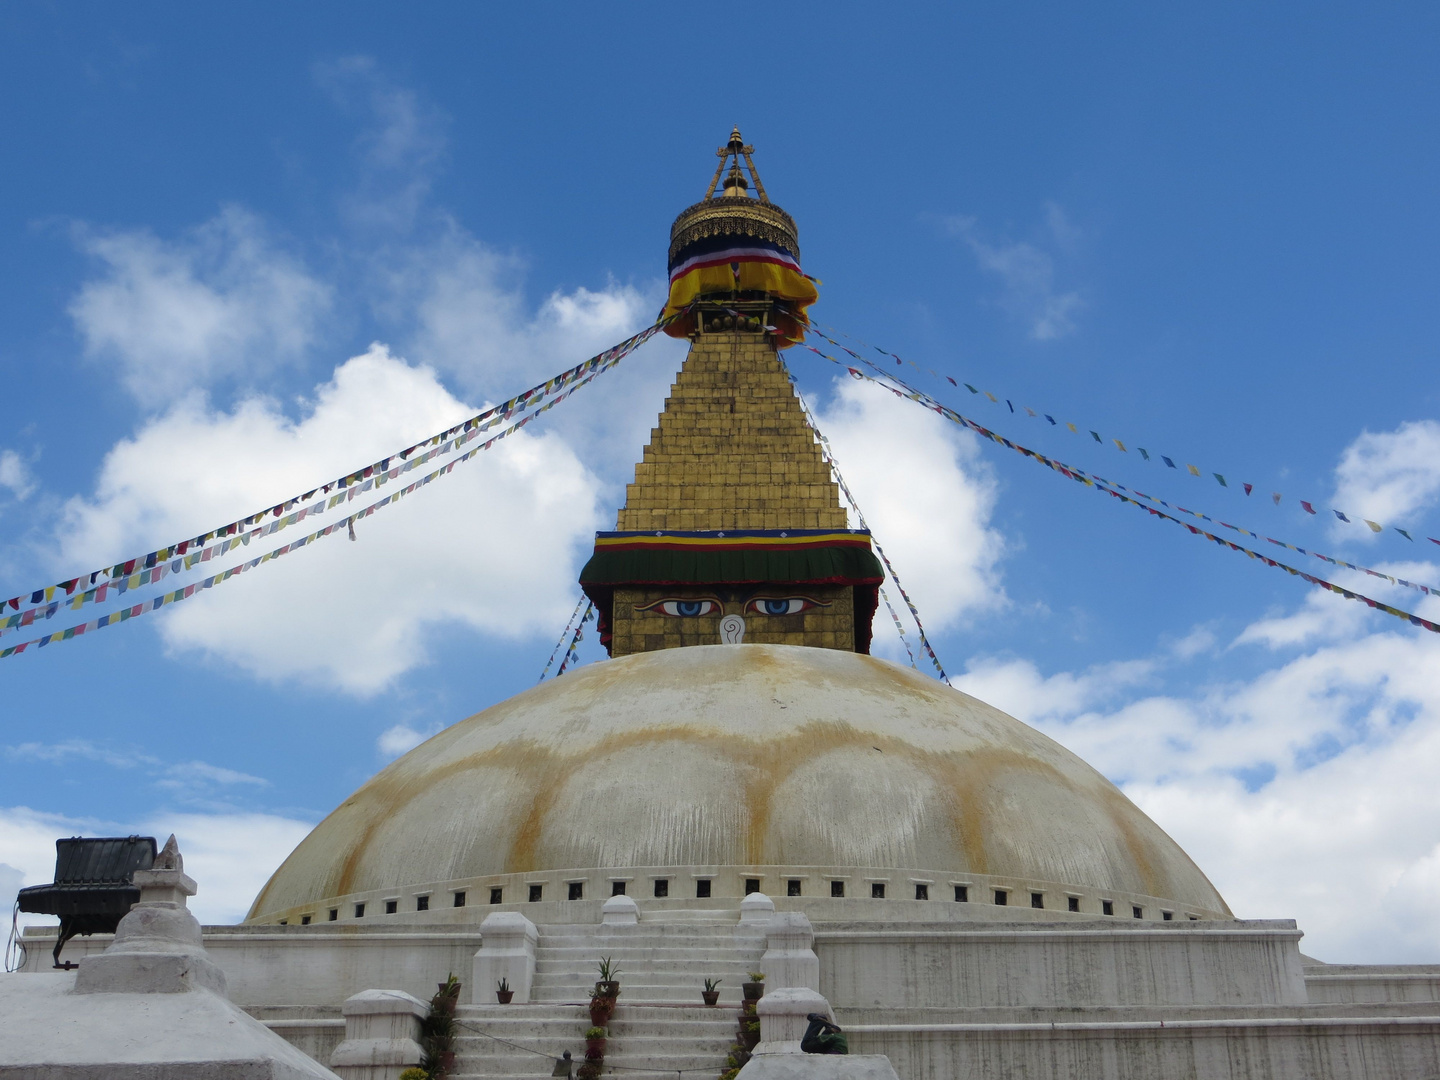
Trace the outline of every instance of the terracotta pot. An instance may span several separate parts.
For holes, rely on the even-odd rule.
[[[607,1039],[603,1038],[597,1039],[587,1039],[585,1055],[587,1060],[603,1060],[607,1043]]]
[[[438,1075],[442,1077],[447,1077],[453,1074],[455,1070],[456,1051],[446,1051],[438,1055],[439,1063],[439,1070]]]
[[[764,982],[745,982],[742,986],[743,995],[745,1000],[758,1000],[763,996],[764,990]]]
[[[503,991],[497,991],[497,999],[499,1004],[510,1004],[514,995],[514,990],[505,990]]]
[[[719,990],[706,990],[702,992],[702,999],[707,1006],[714,1006],[718,1003]]]
[[[592,1026],[607,1027],[613,1012],[614,1004],[613,999],[592,999],[589,1009]]]
[[[620,991],[620,983],[616,980],[604,980],[595,982],[595,989],[601,997],[611,999],[617,998]]]

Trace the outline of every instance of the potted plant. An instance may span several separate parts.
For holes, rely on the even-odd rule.
[[[706,1006],[715,1006],[718,1001],[718,986],[722,980],[710,978],[706,978],[704,981],[705,988],[702,992],[702,998]]]
[[[578,1069],[576,1073],[577,1080],[599,1080],[602,1068],[600,1063],[586,1060]]]
[[[619,969],[608,956],[598,960],[597,967],[601,978],[595,985],[596,991],[602,996],[612,1000],[616,998],[620,992],[618,979]]]
[[[586,1048],[585,1055],[587,1061],[603,1061],[607,1042],[607,1033],[605,1028],[600,1026],[591,1026],[585,1033]]]
[[[741,1020],[738,1034],[743,1049],[747,1052],[753,1051],[755,1047],[760,1041],[761,1031],[759,1018],[748,1016]]]
[[[458,979],[451,973],[445,982],[440,984],[437,993],[432,997],[428,1014],[421,1021],[422,1041],[425,1057],[422,1065],[432,1078],[442,1078],[452,1074],[455,1066],[454,1038],[456,1009],[461,985]]]
[[[503,1005],[510,1004],[514,995],[514,991],[509,987],[507,978],[501,978],[497,984],[497,999],[498,1003]]]
[[[746,1001],[757,1001],[763,996],[764,988],[763,983],[765,976],[763,972],[748,972],[749,981],[742,985],[743,996]]]
[[[607,1026],[613,1013],[616,999],[603,996],[598,989],[591,993],[589,1008],[592,1025],[602,1027]]]

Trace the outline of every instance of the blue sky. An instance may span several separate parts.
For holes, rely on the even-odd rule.
[[[1018,414],[907,368],[917,385],[1035,449],[1254,531],[1440,586],[1440,409],[1436,372],[1440,20],[1431,6],[1013,5],[985,13],[935,6],[782,5],[753,18],[662,7],[315,4],[218,8],[13,5],[4,11],[0,183],[0,376],[9,422],[0,438],[0,594],[26,591],[221,523],[376,459],[599,351],[646,324],[660,306],[669,222],[701,194],[732,123],[743,127],[771,196],[798,219],[805,268],[824,281],[816,318],[1023,407]],[[996,450],[795,350],[789,359],[957,683],[1049,732],[1110,775],[1188,849],[1242,916],[1300,918],[1308,951],[1331,961],[1440,959],[1440,653],[1433,635],[1329,595]],[[406,745],[534,683],[570,611],[589,532],[609,525],[682,350],[657,341],[506,443],[360,528],[356,544],[330,539],[165,613],[0,663],[0,885],[49,881],[54,837],[80,831],[176,830],[195,857],[202,915],[232,920],[303,831]],[[1288,553],[1302,568],[1437,620],[1440,601]],[[1418,542],[1325,516],[1331,506],[1410,530]],[[1204,480],[1139,459],[1139,445],[1201,467]],[[877,620],[877,652],[904,661],[892,627]],[[1077,424],[1080,435],[1024,415],[1023,405]]]

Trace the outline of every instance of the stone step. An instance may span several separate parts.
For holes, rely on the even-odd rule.
[[[513,1041],[524,1041],[528,1039],[568,1039],[580,1037],[590,1025],[588,1015],[568,1019],[532,1020],[475,1020],[457,1016],[461,1029],[457,1038],[486,1039],[486,1034]],[[690,1036],[710,1038],[733,1032],[739,1022],[739,1009],[720,1012],[711,1020],[681,1020],[649,1019],[634,1021],[611,1020],[608,1029],[612,1038],[681,1038]]]
[[[716,966],[686,965],[676,961],[654,966],[648,965],[633,972],[629,978],[622,969],[618,980],[621,994],[625,994],[629,987],[640,985],[693,985],[703,989],[705,978],[720,978],[722,987],[737,989],[747,980],[745,970],[726,970]],[[537,966],[535,984],[576,986],[594,990],[595,980],[592,973],[554,964],[543,969]]]
[[[630,1076],[633,1070],[666,1073],[673,1077],[679,1072],[699,1072],[710,1070],[716,1075],[724,1068],[725,1052],[714,1053],[636,1056],[606,1055],[604,1068],[607,1075],[613,1068],[616,1076]],[[527,1075],[533,1077],[549,1077],[555,1058],[523,1053],[485,1058],[457,1052],[457,1073],[461,1075]],[[572,1056],[577,1068],[584,1059],[572,1049]]]
[[[607,1060],[633,1056],[647,1057],[680,1056],[724,1057],[735,1040],[732,1032],[730,1036],[684,1038],[679,1036],[668,1038],[647,1037],[629,1038],[611,1038],[607,1045]],[[456,1051],[467,1056],[493,1059],[524,1054],[528,1051],[477,1036],[455,1036]],[[577,1058],[584,1055],[585,1041],[580,1034],[566,1039],[529,1039],[519,1045],[557,1056],[567,1049]]]

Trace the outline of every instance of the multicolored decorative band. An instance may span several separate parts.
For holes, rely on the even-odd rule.
[[[868,549],[872,546],[869,530],[788,529],[783,530],[648,531],[596,532],[596,550],[745,550],[847,546]]]

